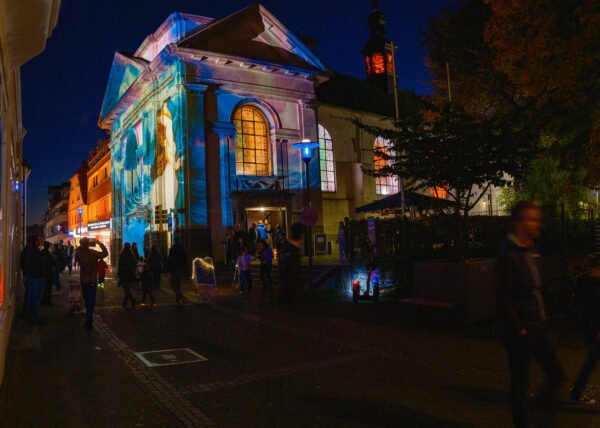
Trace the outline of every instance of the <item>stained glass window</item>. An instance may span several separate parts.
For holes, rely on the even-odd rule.
[[[326,128],[319,124],[318,126],[319,138],[320,171],[321,185],[321,190],[325,192],[336,192],[336,178],[332,138]]]
[[[390,147],[391,145],[389,141],[382,138],[383,137],[377,137],[374,143],[374,170],[378,171],[385,167],[390,165],[390,160],[383,157],[379,154],[381,152],[390,154],[392,153]],[[398,186],[398,178],[395,176],[381,176],[379,177],[375,177],[376,187],[376,194],[381,195],[389,195],[397,193],[399,189]]]
[[[234,115],[234,123],[236,126],[236,173],[239,175],[249,175],[266,176],[271,174],[270,147],[269,127],[265,118],[258,108],[250,105],[245,105],[237,110]]]

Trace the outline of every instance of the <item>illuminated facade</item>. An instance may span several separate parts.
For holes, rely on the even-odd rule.
[[[0,136],[2,143],[0,150],[0,384],[4,376],[5,357],[17,303],[17,292],[22,292],[20,270],[18,266],[18,257],[24,240],[25,196],[23,184],[28,176],[22,154],[22,145],[26,133],[22,123],[21,112],[21,90],[20,67],[44,50],[47,39],[57,24],[60,0],[52,0],[41,2],[20,2],[0,0]]]
[[[325,67],[314,54],[262,5],[254,4],[222,20],[178,13],[174,13],[152,34],[148,36],[133,55],[115,53],[98,125],[110,132],[113,227],[113,244],[120,247],[123,242],[136,242],[141,250],[155,241],[164,248],[169,246],[175,236],[180,236],[192,257],[218,252],[227,227],[239,222],[244,226],[262,219],[282,226],[298,220],[302,207],[305,174],[300,152],[291,145],[306,137],[314,141],[318,138],[314,85],[325,77]],[[313,205],[322,220],[318,150],[314,150],[310,173]],[[314,229],[317,233],[322,227],[321,219]]]
[[[77,171],[70,179],[70,187],[68,207],[68,239],[74,246],[79,244],[79,240],[87,230],[87,179],[87,162],[84,162]]]
[[[53,244],[59,243],[59,241],[65,241],[68,237],[68,213],[70,186],[70,182],[66,182],[59,185],[53,185],[48,187],[48,192],[49,196],[48,203],[48,208],[44,215],[44,235],[46,240]]]
[[[111,246],[112,191],[111,172],[111,159],[109,141],[106,140],[101,142],[91,153],[87,163],[88,166],[86,178],[87,188],[87,211],[84,236],[96,239],[104,244],[109,250],[109,257],[106,261],[112,261],[112,254],[119,254]]]

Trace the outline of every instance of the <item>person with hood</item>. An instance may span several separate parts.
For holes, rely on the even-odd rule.
[[[81,291],[84,299],[86,310],[86,317],[85,328],[89,330],[93,330],[93,314],[95,307],[98,282],[98,260],[101,260],[108,256],[108,251],[105,245],[97,240],[84,237],[81,239],[79,248],[75,255],[80,267],[80,277]],[[100,246],[101,251],[95,250],[89,247],[95,247],[96,245]]]

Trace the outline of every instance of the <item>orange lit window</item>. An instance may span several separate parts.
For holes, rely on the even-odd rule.
[[[366,67],[366,71],[368,76],[371,75],[371,68],[370,57],[366,56],[368,57],[365,57]]]
[[[387,55],[386,53],[386,72],[390,74],[392,74],[394,73],[393,66],[393,61],[392,54],[388,53]]]
[[[393,154],[390,148],[391,145],[389,141],[379,137],[374,141],[374,170],[378,171],[385,167],[389,166],[391,162],[389,159],[385,159],[379,153]],[[381,176],[379,177],[375,177],[376,190],[376,194],[381,195],[391,195],[398,192],[398,180],[396,176]]]
[[[446,199],[448,194],[447,188],[438,186],[429,189],[429,193],[431,197],[443,199]]]
[[[234,115],[234,123],[236,126],[236,174],[241,175],[266,176],[271,174],[270,144],[269,127],[266,119],[258,108],[250,105],[245,105],[237,110]]]
[[[375,53],[372,57],[372,70],[374,74],[380,74],[384,73],[385,69],[384,59],[383,54],[379,53]]]

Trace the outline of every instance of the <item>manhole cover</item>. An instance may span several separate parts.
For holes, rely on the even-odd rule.
[[[135,355],[149,367],[173,365],[207,361],[207,358],[199,354],[188,348],[180,348],[178,349],[173,349],[142,352],[136,352]]]

